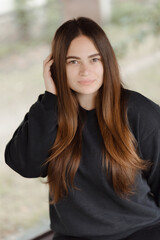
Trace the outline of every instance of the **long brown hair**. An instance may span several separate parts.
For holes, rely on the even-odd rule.
[[[44,164],[48,164],[48,172],[47,181],[52,199],[51,204],[57,203],[62,197],[67,195],[70,186],[78,190],[74,183],[74,178],[79,166],[80,162],[82,146],[82,131],[84,124],[76,94],[67,84],[66,69],[66,57],[68,49],[72,40],[81,35],[87,36],[94,44],[101,56],[104,70],[103,84],[96,95],[95,108],[101,134],[103,139],[102,154],[102,167],[106,169],[106,176],[111,182],[116,193],[121,197],[127,197],[127,195],[134,193],[133,186],[137,172],[140,170],[146,170],[149,166],[148,162],[141,159],[138,154],[137,143],[133,135],[130,130],[127,117],[127,100],[120,76],[117,61],[111,45],[105,33],[98,24],[88,18],[81,17],[76,19],[70,20],[61,25],[56,32],[52,44],[52,56],[54,60],[54,81],[56,85],[58,102],[58,126],[56,138],[52,147],[48,158]]]

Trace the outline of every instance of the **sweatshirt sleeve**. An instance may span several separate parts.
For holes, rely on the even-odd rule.
[[[143,171],[143,176],[146,180],[151,190],[151,193],[154,197],[156,202],[160,207],[160,106],[148,98],[139,93],[134,91],[130,91],[130,97],[128,103],[128,117],[131,130],[137,141],[138,145],[138,151],[141,158],[145,160],[151,160],[152,164],[151,168],[147,171]]]
[[[148,172],[144,174],[146,175],[145,176],[153,194],[158,205],[160,208],[160,129],[156,129],[152,132],[144,139],[139,143],[140,147],[141,154],[144,160],[149,160],[152,162],[152,166]]]
[[[25,116],[22,122],[16,130],[13,135],[11,139],[6,146],[4,156],[5,154],[5,160],[6,164],[10,166],[11,168],[22,176],[27,178],[46,177],[47,175],[47,165],[42,166],[46,159],[49,155],[49,151],[53,144],[56,138],[57,129],[58,123],[58,117],[57,96],[47,91],[43,94],[39,95],[38,100],[30,107],[29,111]]]

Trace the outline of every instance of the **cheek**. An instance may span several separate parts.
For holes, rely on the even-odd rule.
[[[103,66],[99,66],[96,70],[96,74],[100,77],[103,77],[103,71],[104,73],[103,68]]]
[[[74,68],[69,67],[67,68],[66,69],[67,80],[69,81],[72,81],[77,74],[77,69],[73,67]]]

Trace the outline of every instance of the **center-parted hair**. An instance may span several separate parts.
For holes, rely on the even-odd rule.
[[[48,158],[44,164],[48,164],[48,172],[47,181],[52,199],[51,204],[56,203],[62,198],[68,194],[69,186],[79,190],[74,183],[74,178],[79,166],[82,152],[82,132],[85,121],[85,118],[80,110],[79,103],[75,92],[68,87],[66,72],[66,60],[67,52],[72,40],[80,35],[84,35],[92,41],[101,57],[104,70],[103,83],[96,96],[95,103],[95,108],[99,126],[103,140],[102,149],[102,169],[106,170],[106,180],[111,183],[116,193],[122,198],[134,193],[133,187],[137,173],[142,170],[146,170],[150,166],[149,162],[141,159],[138,154],[137,143],[130,129],[127,117],[127,98],[120,77],[117,61],[112,47],[103,29],[95,22],[89,18],[79,17],[79,18],[67,21],[58,28],[53,39],[52,46],[52,57],[54,60],[53,69],[55,86],[56,84],[58,103],[58,126],[56,138],[52,147]]]

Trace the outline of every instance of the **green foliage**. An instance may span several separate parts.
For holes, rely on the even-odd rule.
[[[125,41],[121,41],[116,44],[113,44],[113,48],[115,52],[117,57],[122,58],[124,57],[128,49],[128,46],[127,41],[123,40]]]
[[[160,3],[158,0],[157,3],[156,3],[152,6],[151,11],[150,24],[152,31],[153,34],[158,35],[160,34]]]
[[[112,24],[116,24],[123,27],[124,26],[128,25],[128,26],[132,27],[136,25],[143,26],[141,27],[145,28],[145,36],[148,31],[148,34],[152,33],[153,34],[160,34],[160,16],[159,18],[160,10],[160,3],[159,1],[151,3],[144,2],[130,1],[122,3],[119,2],[115,3],[113,7]],[[144,33],[144,29],[143,30],[142,28],[143,32]],[[139,34],[142,36],[143,34]]]
[[[116,40],[118,40],[115,44],[115,48],[116,53],[120,58],[124,56],[125,55],[130,44],[139,44],[143,42],[148,36],[153,35],[158,38],[160,34],[160,16],[159,18],[160,10],[160,2],[158,1],[154,2],[134,1],[130,0],[130,1],[119,2],[115,1],[113,5],[112,20],[111,24],[112,26],[116,26],[120,29],[126,29],[126,33],[128,30],[128,35],[125,34],[124,37],[121,37]]]
[[[115,3],[115,5],[113,7],[112,23],[117,24],[122,26],[128,24],[132,25],[144,22],[146,20],[148,13],[148,7],[145,5],[139,2],[133,1],[127,1],[123,3]]]
[[[52,40],[51,39],[55,31],[58,26],[60,15],[59,6],[59,2],[56,0],[46,0],[46,2],[44,6],[30,8],[29,5],[30,0],[14,0],[16,24],[17,24],[19,28],[19,32],[18,33],[19,37],[22,41],[29,40],[33,41],[36,34],[37,33],[38,33],[38,37],[40,41],[43,40],[44,42]],[[35,25],[38,28],[33,31],[34,30],[32,30]]]
[[[22,40],[26,40],[29,39],[29,34],[30,34],[29,30],[30,20],[31,19],[27,12],[27,0],[14,0],[15,10],[16,21],[19,28],[19,36]]]
[[[44,8],[45,14],[45,20],[44,27],[43,31],[42,38],[45,42],[50,43],[51,39],[52,39],[54,34],[60,23],[60,11],[61,11],[59,2],[56,0],[46,0],[46,3]]]

